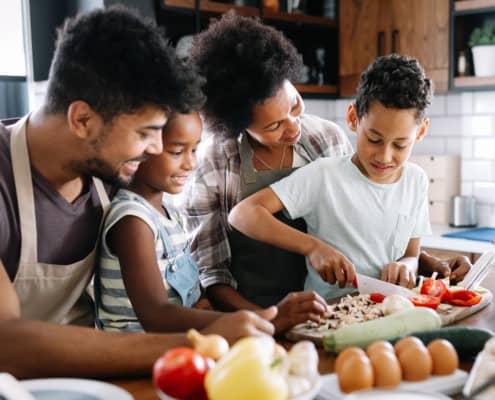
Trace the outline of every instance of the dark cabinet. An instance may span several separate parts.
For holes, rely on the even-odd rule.
[[[340,70],[340,94],[344,97],[354,97],[360,74],[375,57],[392,53],[397,53],[416,57],[424,67],[428,76],[434,81],[436,92],[446,92],[448,88],[449,70],[449,0],[344,0],[340,2],[339,21]]]

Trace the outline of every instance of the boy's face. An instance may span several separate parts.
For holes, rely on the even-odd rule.
[[[73,168],[86,174],[97,176],[106,182],[119,184],[124,186],[128,185],[142,161],[146,160],[149,155],[160,154],[162,150],[162,131],[167,119],[163,111],[153,107],[146,107],[133,114],[121,114],[116,116],[109,122],[105,123],[98,115],[94,114],[92,126],[85,141],[89,150],[84,161],[74,161]]]
[[[190,114],[177,114],[167,125],[164,130],[163,137],[163,151],[161,154],[152,156],[144,163],[140,167],[136,175],[136,179],[143,183],[153,190],[166,192],[172,194],[179,194],[183,189],[192,172],[197,167],[196,156],[196,152],[201,138],[202,128],[202,123],[198,113],[192,113]]]
[[[370,106],[367,112],[359,121],[355,104],[349,105],[346,118],[348,124],[351,130],[357,133],[357,149],[352,159],[354,163],[366,177],[375,182],[385,184],[396,182],[401,175],[403,163],[409,158],[414,144],[422,139],[426,132],[430,121],[426,118],[420,123],[416,120],[415,109],[403,109],[387,108],[375,100]]]

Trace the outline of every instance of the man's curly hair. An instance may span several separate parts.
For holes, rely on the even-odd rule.
[[[164,33],[152,22],[121,6],[115,6],[105,9],[100,9],[66,20],[63,26],[59,28],[55,54],[51,64],[47,94],[44,108],[47,113],[65,113],[71,103],[77,100],[85,101],[107,122],[117,115],[125,113],[132,114],[147,106],[157,107],[169,113],[177,111],[183,113],[199,109],[204,104],[204,96],[201,90],[204,80],[192,66],[184,65],[177,57],[174,50],[165,38]]]
[[[276,94],[285,80],[294,81],[299,78],[302,65],[302,59],[293,44],[278,31],[271,27],[264,25],[255,19],[227,13],[221,19],[210,24],[209,28],[196,36],[193,42],[190,59],[207,81],[204,90],[207,100],[203,111],[206,123],[213,132],[232,137],[236,136],[251,124],[253,117],[253,108]]]
[[[424,118],[426,110],[431,103],[432,97],[431,81],[426,77],[423,69],[416,59],[404,56],[394,54],[389,56],[378,57],[361,75],[356,97],[356,102],[358,118],[360,118],[368,112],[369,108],[374,101],[378,101],[388,108],[405,109],[416,109],[416,118],[419,122]]]

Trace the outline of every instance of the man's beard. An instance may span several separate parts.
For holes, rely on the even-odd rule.
[[[133,176],[126,179],[119,175],[119,170],[113,168],[109,163],[97,158],[81,161],[74,161],[70,164],[72,169],[86,176],[93,176],[102,180],[102,181],[115,187],[128,187],[132,180]]]

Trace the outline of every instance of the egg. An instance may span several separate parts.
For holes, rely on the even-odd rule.
[[[396,387],[400,384],[402,373],[400,365],[395,353],[388,351],[375,351],[369,358],[373,368],[374,382],[374,386],[378,388],[392,388]]]
[[[343,362],[345,360],[350,357],[358,356],[359,357],[365,357],[366,353],[360,348],[356,347],[349,347],[340,352],[336,359],[334,368],[336,373],[338,373]]]
[[[415,346],[413,345],[402,349],[397,355],[402,371],[403,379],[407,381],[420,381],[428,378],[432,371],[433,363],[429,352],[425,346]]]
[[[436,339],[430,343],[427,347],[432,359],[433,365],[433,375],[450,375],[458,368],[459,364],[459,359],[455,348],[449,341],[441,339]]]
[[[425,347],[423,343],[419,338],[413,336],[409,336],[399,340],[394,346],[394,349],[397,356],[401,353],[401,351],[407,348],[414,347]]]
[[[366,352],[369,358],[370,356],[376,352],[380,352],[387,351],[394,352],[394,347],[389,342],[381,340],[382,341],[378,341],[374,342],[367,347]]]
[[[347,393],[359,390],[366,390],[371,388],[374,380],[373,375],[373,368],[369,359],[367,356],[359,356],[355,355],[346,358],[342,363],[342,364],[337,375],[340,389],[342,392]]]

